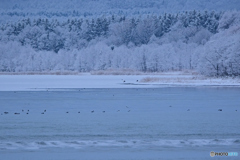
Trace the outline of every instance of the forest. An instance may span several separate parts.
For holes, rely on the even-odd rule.
[[[240,11],[217,12],[213,11],[198,11],[192,10],[179,13],[150,14],[132,15],[118,15],[116,14],[85,17],[55,18],[28,18],[24,16],[16,21],[4,22],[0,23],[0,72],[27,72],[31,71],[36,72],[68,71],[87,72],[101,70],[110,70],[129,69],[137,71],[148,72],[182,71],[187,70],[195,71],[208,76],[240,76]]]

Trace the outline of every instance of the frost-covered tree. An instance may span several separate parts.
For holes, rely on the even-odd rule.
[[[12,22],[0,23],[0,72],[6,72],[29,71],[53,71],[64,70],[86,72],[94,70],[123,69],[129,69],[147,72],[179,71],[184,70],[196,70],[206,75],[213,76],[236,76],[240,75],[239,34],[240,19],[238,11],[227,12],[223,13],[211,12],[188,11],[176,14],[170,14],[166,13],[161,15],[151,14],[141,15],[117,15],[90,17],[77,17],[64,19],[42,18],[25,18]],[[79,15],[76,11],[74,14]]]

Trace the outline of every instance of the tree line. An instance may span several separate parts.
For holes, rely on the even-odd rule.
[[[205,12],[190,11],[179,14],[147,15],[136,17],[118,16],[114,15],[106,17],[104,16],[93,18],[70,19],[63,21],[56,19],[41,19],[43,18],[33,19],[28,18],[12,23],[8,23],[0,25],[0,41],[4,42],[13,41],[20,42],[22,46],[29,45],[37,51],[52,51],[57,52],[62,49],[68,50],[74,48],[80,49],[87,46],[92,40],[101,39],[107,39],[111,37],[114,40],[108,44],[111,45],[117,45],[115,46],[134,44],[136,47],[144,44],[148,44],[152,36],[160,39],[165,34],[170,32],[172,27],[177,23],[179,23],[185,28],[196,26],[198,29],[205,28],[214,34],[217,33],[218,23],[222,13],[209,12],[205,11]],[[187,40],[190,37],[186,37]]]
[[[77,18],[65,20],[61,19],[47,19],[39,18],[35,19],[25,18],[17,22],[5,23],[0,25],[0,72],[25,72],[34,71],[38,72],[65,71],[69,71],[88,72],[96,70],[121,69],[128,69],[145,72],[181,71],[186,70],[196,71],[202,74],[210,76],[240,76],[240,16],[239,11],[234,11],[221,13],[211,12],[202,12],[190,11],[177,14],[150,15],[132,16],[119,16],[115,15],[107,16],[101,16],[93,18]]]

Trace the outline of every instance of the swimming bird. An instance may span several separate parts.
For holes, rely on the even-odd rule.
[[[218,109],[218,111],[222,111],[222,109]]]
[[[70,112],[65,112],[68,113]]]
[[[21,111],[24,112],[24,110]]]
[[[238,111],[236,110],[235,110],[236,112]]]
[[[81,111],[77,112],[80,113],[80,112]]]
[[[186,110],[189,111],[190,111],[190,109]]]
[[[171,105],[168,107],[173,107]]]
[[[46,112],[46,110],[43,111]]]
[[[4,114],[8,114],[10,112],[4,112]]]
[[[44,112],[40,113],[43,114],[44,114]]]
[[[92,110],[91,113],[94,113],[94,110]]]
[[[30,113],[25,113],[28,114]]]
[[[15,115],[19,115],[21,113],[14,113]]]
[[[105,111],[102,112],[105,113]]]
[[[116,111],[119,112],[120,112],[120,110]]]

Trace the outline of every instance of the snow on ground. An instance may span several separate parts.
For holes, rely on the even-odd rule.
[[[0,91],[37,91],[53,89],[60,89],[83,88],[150,88],[154,87],[185,86],[236,86],[240,87],[240,78],[207,78],[202,76],[183,73],[177,72],[170,72],[172,73],[167,73],[151,75],[91,75],[90,73],[86,74],[74,75],[0,75]]]

